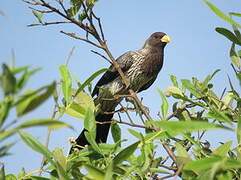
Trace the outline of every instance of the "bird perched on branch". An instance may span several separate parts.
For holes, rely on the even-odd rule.
[[[162,32],[155,32],[145,41],[144,46],[140,50],[134,51],[129,51],[121,56],[116,60],[119,65],[125,76],[129,81],[129,87],[127,88],[123,83],[121,78],[118,72],[113,65],[110,66],[110,70],[105,73],[100,79],[97,83],[92,93],[93,98],[96,94],[95,104],[100,106],[100,110],[95,117],[96,121],[103,122],[107,122],[112,120],[113,114],[109,114],[104,112],[112,112],[122,99],[114,99],[113,95],[128,95],[128,88],[131,89],[136,92],[140,92],[147,89],[153,84],[157,77],[157,76],[163,65],[164,53],[164,48],[169,41],[170,43],[170,38],[166,34]],[[97,124],[96,131],[96,143],[106,143],[108,134],[110,127],[110,123],[106,123],[104,124]],[[76,140],[76,143],[81,146],[89,144],[85,136],[84,132],[88,130],[84,129]],[[105,100],[108,99],[112,98],[112,100]]]

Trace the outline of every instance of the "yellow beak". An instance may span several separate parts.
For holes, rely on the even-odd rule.
[[[167,35],[166,35],[162,37],[161,40],[162,42],[166,42],[167,43],[171,42],[171,40],[169,36]]]

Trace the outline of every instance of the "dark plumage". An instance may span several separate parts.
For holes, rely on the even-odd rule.
[[[146,41],[144,45],[140,50],[134,51],[130,51],[124,54],[117,59],[117,62],[127,78],[129,79],[130,84],[129,88],[136,92],[140,92],[150,87],[154,82],[157,76],[163,65],[164,48],[170,40],[168,36],[164,33],[160,32],[156,32],[151,35]],[[93,98],[96,95],[95,103],[100,105],[101,110],[96,116],[96,121],[110,121],[114,114],[105,114],[102,112],[114,111],[115,108],[121,100],[117,100],[107,101],[102,98],[110,98],[114,95],[119,94],[128,94],[128,91],[123,84],[119,75],[119,74],[113,66],[110,66],[110,70],[105,73],[97,83],[92,94]],[[97,128],[96,141],[98,143],[102,142],[104,143],[106,142],[110,126],[110,124],[97,124]],[[83,130],[82,132],[76,140],[78,145],[83,146],[89,144],[85,137],[84,132],[87,130]]]

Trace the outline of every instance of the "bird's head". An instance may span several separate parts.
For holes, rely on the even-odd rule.
[[[144,49],[146,47],[152,47],[163,48],[167,45],[166,44],[170,42],[172,40],[169,37],[169,36],[162,32],[156,32],[152,34],[146,41],[144,45]]]

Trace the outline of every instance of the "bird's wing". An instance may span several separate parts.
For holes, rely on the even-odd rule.
[[[156,76],[151,79],[138,90],[138,93],[149,88],[154,82],[155,81],[157,76]]]
[[[110,70],[104,73],[104,74],[97,83],[92,93],[92,96],[98,95],[99,91],[99,87],[101,87],[103,85],[107,84],[111,82],[118,77],[119,77],[119,74],[117,70],[111,65],[109,68]],[[122,55],[116,60],[120,67],[123,72],[125,72],[129,69],[133,62],[133,57],[136,53],[132,51],[130,51]]]

